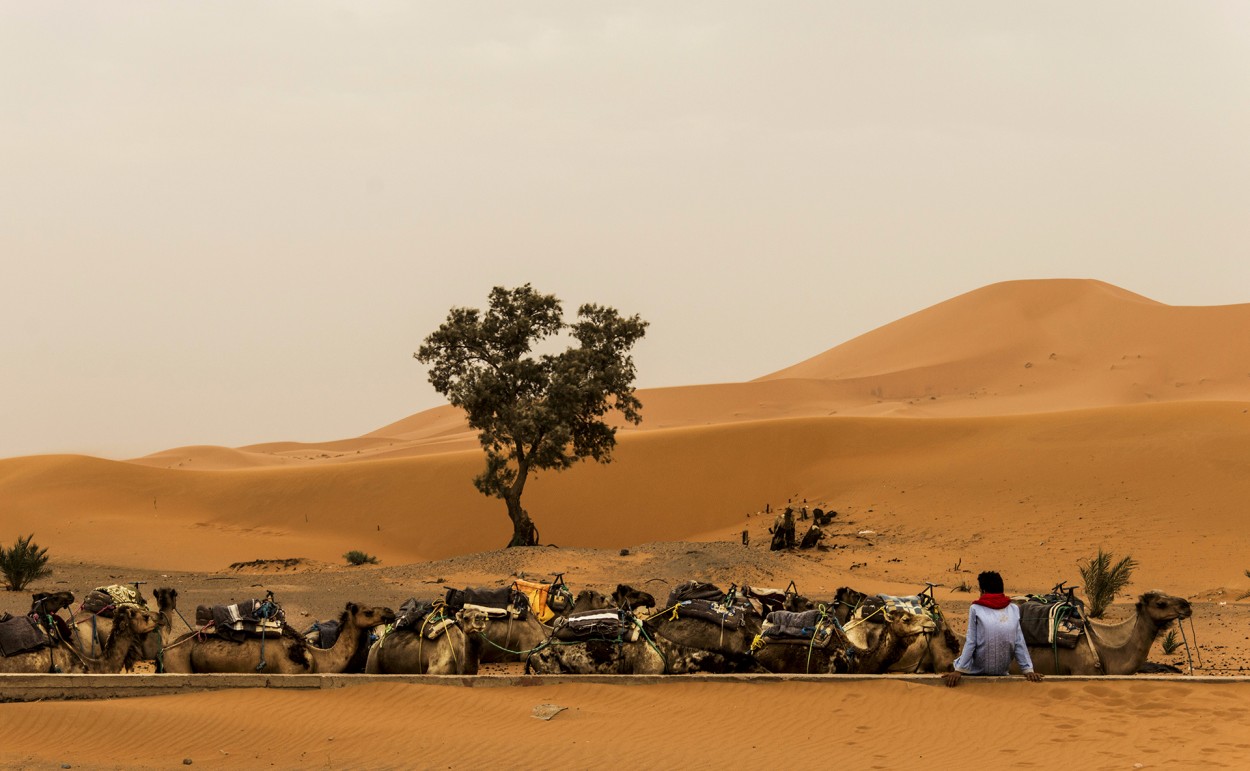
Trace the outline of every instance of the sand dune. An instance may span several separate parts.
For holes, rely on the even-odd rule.
[[[1250,337],[1229,332],[1250,327],[1250,306],[1173,308],[1096,281],[1056,280],[999,283],[934,306],[755,382],[645,390],[643,429],[622,431],[615,463],[536,476],[525,498],[548,543],[616,548],[649,541],[733,538],[757,508],[807,498],[861,514],[937,561],[1012,548],[1012,543],[1060,538],[1082,548],[1102,543],[1186,563],[1187,587],[1220,586],[1244,552],[1238,509],[1249,493],[1243,458],[1249,457]],[[483,498],[470,485],[481,458],[457,411],[445,407],[414,415],[357,438],[310,444],[277,442],[240,448],[184,447],[125,463],[67,455],[0,460],[0,490],[12,528],[35,533],[60,556],[106,563],[208,569],[244,559],[299,556],[332,561],[349,548],[369,549],[390,563],[438,558],[496,547],[507,539],[501,503]],[[1036,569],[1049,575],[1054,554],[1037,559]]]
[[[970,292],[911,315],[835,347],[808,360],[750,382],[643,389],[644,422],[636,427],[621,424],[626,432],[782,418],[827,416],[960,417],[1020,414],[1179,401],[1250,401],[1250,336],[1232,333],[1250,328],[1250,304],[1213,307],[1171,307],[1099,281],[1071,279],[1003,282]],[[476,449],[476,441],[457,410],[446,406],[409,416],[357,438],[317,443],[269,443],[240,448],[245,453],[271,454],[287,461],[344,462]],[[191,453],[183,466],[216,467],[220,460]],[[169,452],[136,460],[147,465],[171,466]],[[239,467],[253,464],[243,455]]]

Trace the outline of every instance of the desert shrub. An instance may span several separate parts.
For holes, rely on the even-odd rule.
[[[1089,604],[1089,618],[1101,618],[1116,596],[1130,581],[1137,564],[1131,556],[1126,556],[1112,565],[1113,555],[1109,552],[1105,552],[1100,548],[1096,557],[1078,565],[1084,584],[1084,591]]]
[[[14,546],[7,549],[0,547],[0,571],[6,580],[6,589],[12,591],[21,591],[31,582],[50,575],[52,571],[47,567],[48,559],[46,548],[40,549],[33,541],[33,534],[18,538]]]
[[[375,556],[371,555],[359,550],[351,550],[343,555],[346,561],[351,565],[357,566],[367,564],[378,564],[380,560]]]
[[[1247,592],[1237,597],[1237,600],[1246,599],[1244,598],[1250,597],[1250,591]],[[1244,571],[1246,576],[1250,579],[1250,568]]]
[[[1175,630],[1170,630],[1161,643],[1162,649],[1165,654],[1170,655],[1176,651],[1181,646],[1181,640],[1178,638]]]
[[[973,591],[973,588],[966,578],[952,589],[956,592],[968,593]]]

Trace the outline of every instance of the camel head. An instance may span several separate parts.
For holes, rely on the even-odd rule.
[[[834,602],[836,605],[845,606],[852,609],[859,606],[867,599],[867,595],[848,587],[840,587],[835,594]]]
[[[113,622],[114,631],[121,629],[127,629],[136,636],[141,636],[151,632],[156,628],[159,622],[159,616],[154,612],[139,606],[121,605],[114,611]]]
[[[177,595],[176,589],[169,587],[162,587],[154,589],[153,594],[157,601],[159,611],[172,611],[176,609]]]
[[[791,612],[803,612],[816,609],[816,603],[809,599],[797,593],[786,593],[782,609]]]
[[[388,607],[361,606],[353,602],[348,602],[345,607],[341,628],[346,628],[348,621],[358,629],[368,629],[380,625],[392,623],[396,617],[395,611]]]
[[[926,615],[914,614],[904,610],[895,609],[886,611],[885,622],[889,627],[894,636],[901,638],[907,638],[922,634],[931,634],[937,630],[937,624]]]
[[[653,608],[657,605],[653,595],[624,584],[620,584],[610,597],[616,607],[627,610],[633,610],[640,607]]]
[[[465,635],[470,635],[474,633],[482,633],[487,629],[490,622],[489,616],[486,612],[473,608],[466,608],[456,613],[456,619]]]
[[[40,592],[32,593],[32,601],[31,612],[42,614],[55,614],[61,610],[69,607],[73,604],[75,597],[72,592],[65,591],[51,593],[47,592]]]
[[[571,612],[578,612],[586,610],[600,610],[615,607],[607,596],[595,590],[586,589],[577,594]]]
[[[1188,600],[1167,594],[1158,590],[1154,590],[1141,595],[1136,605],[1139,614],[1144,614],[1152,620],[1158,629],[1167,628],[1174,620],[1189,618],[1192,614],[1192,607]]]

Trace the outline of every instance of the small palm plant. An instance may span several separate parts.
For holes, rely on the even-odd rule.
[[[1244,598],[1250,597],[1250,591],[1247,591],[1238,597],[1237,600],[1246,599]],[[1250,578],[1250,568],[1244,571],[1246,576]]]
[[[1181,641],[1177,636],[1175,630],[1170,630],[1162,641],[1161,644],[1163,652],[1167,655],[1173,654],[1181,645]]]
[[[6,582],[6,589],[10,591],[21,591],[31,582],[50,575],[52,571],[47,567],[48,559],[46,547],[42,549],[33,543],[33,534],[18,538],[16,544],[8,550],[0,546],[0,570]]]
[[[1101,618],[1116,596],[1130,581],[1137,564],[1131,556],[1126,556],[1112,565],[1113,555],[1100,549],[1096,557],[1078,565],[1084,584],[1084,591],[1089,603],[1089,618]]]

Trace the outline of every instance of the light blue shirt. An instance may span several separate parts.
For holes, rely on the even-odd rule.
[[[1023,673],[1032,672],[1033,664],[1020,625],[1020,609],[1013,603],[1000,610],[974,604],[970,607],[967,636],[963,651],[954,664],[954,670],[971,675],[1007,675],[1013,656]]]

